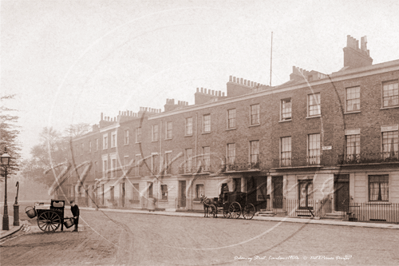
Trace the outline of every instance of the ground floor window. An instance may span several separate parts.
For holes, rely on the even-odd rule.
[[[389,175],[370,175],[369,178],[369,201],[389,201]]]
[[[168,192],[167,185],[161,185],[162,200],[167,200],[168,198]]]
[[[110,186],[110,201],[113,202],[114,202],[114,186]]]
[[[196,197],[197,199],[201,198],[201,196],[205,195],[204,186],[203,184],[197,184],[196,187]]]
[[[312,208],[313,208],[313,180],[303,180],[299,181],[299,194],[298,192],[299,198],[299,208],[305,209]]]

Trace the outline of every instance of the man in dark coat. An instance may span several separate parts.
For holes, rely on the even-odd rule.
[[[77,206],[73,200],[71,202],[70,200],[71,209],[72,215],[73,213],[74,219],[75,229],[72,231],[76,231],[77,233],[78,229],[79,216],[80,212],[79,214],[79,209],[78,204]]]

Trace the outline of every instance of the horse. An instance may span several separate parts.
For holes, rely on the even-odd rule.
[[[209,198],[204,195],[201,195],[201,203],[203,203],[204,209],[204,217],[209,217],[208,215],[208,211],[210,207],[212,209],[213,217],[213,218],[217,218],[217,208],[214,203],[213,200]]]

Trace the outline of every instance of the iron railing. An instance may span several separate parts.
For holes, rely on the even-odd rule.
[[[399,203],[356,203],[352,202],[349,207],[349,220],[356,221],[383,221],[391,223],[399,223]]]
[[[376,163],[382,163],[399,162],[399,158],[397,150],[396,152],[392,151],[393,152],[388,152],[368,153],[352,154],[338,155],[338,159],[337,163],[340,164],[355,164]]]
[[[321,159],[320,155],[315,155],[313,156],[308,156],[306,157],[307,161],[307,165],[320,165],[320,157]]]

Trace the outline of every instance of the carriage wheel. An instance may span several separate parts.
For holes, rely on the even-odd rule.
[[[53,232],[58,229],[61,223],[61,218],[58,213],[51,211],[47,211],[40,214],[37,219],[38,226],[42,231],[47,232]]]
[[[243,214],[244,218],[249,220],[252,219],[256,211],[256,210],[253,204],[250,203],[248,204],[244,207]]]
[[[241,206],[238,202],[234,202],[230,204],[229,209],[230,217],[234,219],[238,219],[240,217],[241,213]]]
[[[223,217],[226,218],[230,218],[230,212],[227,210],[223,209]]]

